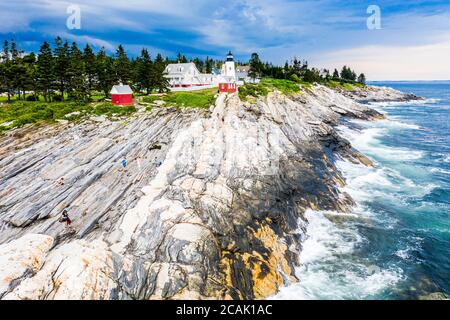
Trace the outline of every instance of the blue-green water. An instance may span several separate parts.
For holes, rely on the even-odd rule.
[[[369,168],[339,160],[338,165],[346,177],[348,185],[344,189],[358,202],[351,216],[329,212],[307,212],[308,224],[306,238],[300,257],[301,266],[297,271],[300,282],[283,289],[277,297],[287,299],[417,299],[437,292],[450,294],[450,82],[393,82],[373,84],[388,86],[425,97],[426,101],[402,103],[380,103],[372,105],[387,116],[387,120],[373,122],[353,121],[338,128],[341,134],[352,142],[353,146],[375,161],[377,168]]]

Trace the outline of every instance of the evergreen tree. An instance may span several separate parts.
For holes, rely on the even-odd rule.
[[[366,78],[364,73],[361,73],[358,78],[358,82],[362,84],[366,84]]]
[[[257,53],[252,53],[251,57],[249,61],[249,67],[248,76],[255,81],[255,79],[261,77],[263,65]]]
[[[97,55],[96,60],[96,76],[98,80],[98,85],[97,90],[102,91],[105,96],[109,96],[110,91],[112,87],[116,82],[115,78],[114,69],[114,62],[112,58],[107,56],[104,48],[101,48]]]
[[[303,77],[302,66],[301,60],[300,60],[295,57],[294,58],[292,62],[292,66],[291,71],[292,69],[292,74],[294,74],[298,76],[299,77]]]
[[[95,88],[95,84],[97,76],[96,71],[96,57],[92,49],[89,44],[87,44],[84,49],[83,53],[84,69],[85,67],[87,89],[89,97],[91,96],[91,91]]]
[[[288,61],[286,61],[283,69],[283,72],[284,74],[286,78],[290,72],[290,67]]]
[[[37,77],[37,74],[36,55],[32,52],[23,57],[23,62],[25,71],[23,75],[24,81],[24,87],[28,91],[33,91],[32,101],[33,100],[37,100],[38,96],[38,85],[36,77]]]
[[[45,101],[51,101],[51,90],[55,79],[54,72],[54,60],[52,55],[52,51],[48,42],[44,42],[39,51],[39,55],[38,57],[36,75],[37,83],[44,97]]]
[[[11,63],[9,46],[9,42],[5,39],[2,57],[1,74],[2,82],[1,86],[3,91],[6,91],[9,103],[11,100],[11,91],[12,87],[11,74]]]
[[[351,70],[351,68],[344,66],[342,69],[340,77],[345,80],[352,81],[356,81],[357,76],[355,72]]]
[[[303,80],[310,83],[319,82],[323,79],[322,78],[320,75],[320,71],[315,68],[311,68],[313,69],[306,69],[304,72]]]
[[[121,45],[120,44],[116,52],[115,62],[116,80],[124,84],[129,84],[130,80],[131,80],[130,67],[130,62],[123,46]]]
[[[333,73],[332,79],[333,78],[334,80],[338,80],[340,77],[339,72],[336,68]]]
[[[212,73],[213,63],[212,59],[211,59],[208,57],[207,56],[205,63],[205,72],[209,74]]]
[[[166,66],[162,57],[161,54],[158,53],[154,63],[153,74],[153,82],[155,87],[160,93],[169,91],[168,90],[169,82],[167,78],[165,77],[165,73],[164,71]]]
[[[58,37],[55,39],[54,60],[55,64],[54,66],[54,70],[58,88],[61,95],[61,100],[64,100],[64,93],[66,92],[66,88],[69,76],[68,74],[69,62],[69,45],[66,40],[63,44],[62,38]]]
[[[85,66],[82,53],[77,46],[76,42],[73,42],[70,49],[70,56],[68,71],[68,87],[70,90],[70,96],[78,101],[87,101],[89,96],[88,88],[86,79],[85,70]]]
[[[137,59],[137,77],[136,82],[140,90],[145,89],[146,93],[150,94],[155,84],[154,82],[153,69],[153,63],[147,49],[143,48],[141,52],[141,56]]]

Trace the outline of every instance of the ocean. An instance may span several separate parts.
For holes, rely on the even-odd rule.
[[[373,107],[387,116],[387,120],[371,122],[361,121],[349,121],[338,127],[339,132],[357,149],[377,163],[374,169],[340,160],[337,164],[347,180],[347,186],[342,189],[351,195],[357,203],[350,214],[310,211],[305,214],[309,220],[300,257],[300,267],[295,270],[300,282],[283,288],[274,299],[418,299],[442,297],[450,294],[450,81],[444,82],[376,82],[371,85],[386,86],[424,97],[425,101],[397,103],[372,103]]]

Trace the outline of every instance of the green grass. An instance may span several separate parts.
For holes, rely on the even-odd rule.
[[[255,98],[261,96],[267,96],[269,92],[268,88],[264,85],[260,83],[256,84],[255,84],[248,83],[238,88],[238,90],[239,98],[243,101],[247,101],[249,97],[253,97]]]
[[[254,84],[248,83],[243,86],[239,87],[239,96],[241,100],[246,101],[250,97],[267,96],[268,93],[277,90],[286,95],[290,94],[294,94],[300,92],[303,84],[299,82],[295,82],[291,80],[266,78],[261,80],[258,84]]]
[[[159,95],[149,95],[142,98],[143,102],[148,103],[153,103],[158,100],[163,100],[163,96]]]
[[[172,92],[162,95],[150,95],[143,98],[143,102],[148,103],[153,103],[158,100],[161,100],[165,102],[165,106],[174,106],[178,108],[208,108],[215,103],[216,98],[214,97],[217,93],[217,89],[206,89],[202,90],[185,92]]]
[[[136,111],[134,107],[127,107],[115,106],[110,103],[103,103],[96,105],[90,103],[86,104],[74,102],[55,102],[49,103],[38,101],[17,101],[10,103],[4,103],[0,104],[0,133],[13,128],[20,127],[27,124],[38,123],[50,123],[60,119],[72,121],[76,121],[90,115],[103,115],[110,116],[114,115],[123,116],[128,115]],[[1,126],[2,123],[11,123],[7,126]]]
[[[351,91],[355,89],[355,87],[362,88],[366,87],[366,85],[357,82],[353,83],[346,82],[333,80],[330,80],[326,82],[325,85],[333,89],[341,89],[349,91]]]
[[[91,93],[90,100],[93,102],[98,102],[102,101],[106,98],[103,92],[93,91]],[[13,102],[18,101],[27,101],[27,99],[35,95],[31,94],[26,94],[24,100],[23,95],[20,100],[19,100],[17,95],[15,95],[11,96],[11,101]],[[60,94],[59,93],[54,95],[54,101],[51,102],[62,102]],[[0,96],[0,103],[4,102],[8,102],[8,100],[7,96]],[[66,93],[64,93],[64,101],[71,101],[70,96]],[[45,102],[44,96],[42,95],[37,95],[38,101]]]
[[[136,110],[134,106],[118,106],[114,105],[110,102],[104,102],[95,106],[93,109],[92,113],[99,116],[100,115],[112,116],[113,115],[120,116],[124,116],[129,115],[135,112]]]

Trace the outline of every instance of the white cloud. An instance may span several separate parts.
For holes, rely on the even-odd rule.
[[[259,52],[262,58],[280,64],[294,56],[306,59],[316,67],[335,67],[346,64],[368,74],[369,78],[398,78],[431,77],[448,78],[445,57],[448,53],[447,39],[450,33],[450,13],[447,6],[441,5],[438,10],[421,11],[421,3],[415,3],[403,11],[389,12],[389,7],[399,4],[400,0],[381,3],[383,31],[369,32],[366,27],[366,7],[360,3],[348,2],[344,5],[336,0],[228,0],[114,0],[104,1],[78,0],[36,0],[0,1],[0,19],[2,23],[0,33],[34,31],[51,37],[62,35],[80,42],[90,41],[96,45],[112,49],[119,41],[132,48],[159,46],[163,48],[153,48],[163,52],[176,52],[192,48],[191,52],[183,52],[195,55],[196,51],[221,54],[230,48],[239,56],[246,57],[252,52]],[[82,11],[82,30],[75,35],[65,28],[66,9],[69,4],[80,4]],[[117,39],[114,31],[131,31],[137,36],[124,39]],[[176,30],[185,35],[173,37]]]
[[[93,37],[84,35],[76,35],[68,33],[63,33],[59,35],[62,37],[62,38],[77,42],[88,43],[99,48],[103,47],[107,50],[111,51],[115,50],[116,46],[116,45],[108,41]]]

